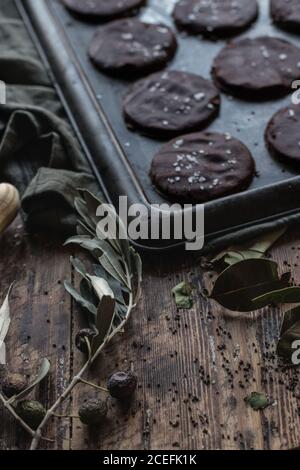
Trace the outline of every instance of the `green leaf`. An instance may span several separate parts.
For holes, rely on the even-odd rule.
[[[67,291],[77,303],[79,303],[82,307],[86,309],[91,313],[95,315],[96,315],[97,311],[96,307],[90,302],[83,297],[68,281],[65,281],[64,284],[65,288]]]
[[[81,218],[84,225],[87,229],[93,233],[95,232],[96,223],[95,222],[92,217],[90,217],[87,206],[85,202],[85,201],[80,198],[75,198],[74,204],[76,210]]]
[[[11,321],[10,312],[9,302],[9,298],[11,291],[13,287],[13,284],[11,284],[6,297],[0,309],[0,365],[5,365],[6,363],[6,350],[5,339],[8,332]]]
[[[87,279],[86,270],[86,269],[83,263],[77,258],[75,258],[71,256],[70,259],[71,265],[73,266],[77,273],[79,273],[83,278]]]
[[[254,392],[253,391],[250,395],[245,398],[245,402],[253,409],[257,411],[262,410],[269,406],[271,404],[267,397],[262,393]]]
[[[125,286],[129,287],[125,272],[124,271],[119,261],[115,258],[110,258],[108,255],[104,254],[99,258],[100,265],[101,264],[106,271],[114,278],[121,283],[127,285]]]
[[[178,308],[185,309],[189,309],[193,307],[193,299],[192,295],[193,287],[189,284],[185,282],[182,282],[173,288],[172,292],[175,297],[175,301]]]
[[[252,302],[253,299],[275,290],[283,289],[289,286],[289,278],[286,274],[280,278],[278,272],[278,266],[276,262],[265,259],[249,259],[237,263],[229,267],[219,275],[212,290],[210,297],[226,308],[233,311],[247,312],[269,305],[262,301],[259,306]]]
[[[119,261],[121,258],[119,254],[107,241],[89,237],[90,236],[76,236],[70,238],[65,242],[64,246],[71,244],[79,245],[84,249],[88,251],[93,252],[97,251],[107,255],[108,257],[115,258]]]
[[[14,400],[20,400],[24,398],[31,393],[31,392],[37,385],[41,383],[48,374],[50,369],[50,363],[48,359],[44,358],[41,365],[38,373],[37,376],[33,382],[24,390],[20,393],[14,397]]]
[[[286,288],[273,291],[258,297],[253,300],[254,305],[258,305],[258,306],[262,304],[266,305],[271,304],[276,304],[274,305],[285,303],[300,303],[300,287],[290,287]]]
[[[295,351],[293,348],[293,343],[300,340],[300,307],[293,308],[295,309],[290,310],[285,313],[280,335],[280,338],[277,347],[277,354],[291,364],[292,364],[292,356]]]
[[[103,343],[106,338],[109,334],[112,326],[115,313],[115,299],[109,295],[104,295],[101,299],[97,310],[96,321],[96,326],[98,333],[93,339],[92,344],[92,353],[95,353],[98,349]]]
[[[265,254],[270,248],[286,231],[286,227],[264,235],[249,243],[250,242],[237,246],[232,246],[227,249],[221,253],[211,261],[214,265],[222,262],[230,266],[240,261],[247,259],[256,259],[263,258]]]
[[[131,261],[131,265],[133,266],[135,277],[136,275],[137,287],[135,295],[135,301],[137,301],[140,297],[141,293],[142,275],[142,261],[140,256],[131,246],[130,251]]]
[[[92,276],[88,275],[88,279],[89,279],[95,292],[98,297],[99,300],[101,300],[103,296],[109,296],[113,298],[114,298],[114,296],[113,292],[108,283],[104,278],[100,278],[96,276]]]

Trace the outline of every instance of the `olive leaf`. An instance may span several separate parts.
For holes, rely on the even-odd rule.
[[[253,392],[243,400],[253,409],[257,411],[262,410],[271,405],[271,403],[268,399],[263,393]]]
[[[300,306],[286,312],[285,313],[284,318],[281,329],[280,338],[277,347],[277,354],[286,360],[290,363],[292,363],[292,356],[294,351],[293,347],[293,343],[300,340]]]
[[[212,264],[217,265],[223,263],[230,266],[240,261],[247,259],[256,259],[263,258],[265,254],[278,239],[286,232],[286,227],[278,230],[271,233],[266,234],[258,238],[250,243],[249,242],[238,246],[232,246],[227,249],[223,251],[211,261]]]
[[[290,277],[289,273],[279,277],[278,270],[278,266],[276,262],[266,259],[249,259],[237,263],[229,267],[219,275],[215,283],[212,291],[210,297],[226,308],[233,311],[248,312],[268,305],[268,302],[260,302],[259,306],[252,302],[253,299],[275,290],[283,289],[289,286],[289,281]]]
[[[96,307],[89,301],[85,298],[73,287],[69,281],[64,281],[64,286],[67,291],[77,303],[78,303],[84,308],[94,315],[96,315],[97,311]]]
[[[124,224],[112,206],[102,203],[97,197],[85,190],[80,190],[75,202],[75,206],[79,215],[77,231],[78,236],[70,238],[64,245],[77,244],[95,258],[98,264],[93,264],[93,275],[89,274],[80,260],[72,258],[71,262],[74,268],[82,277],[79,293],[69,282],[65,282],[66,289],[70,294],[85,310],[88,314],[89,326],[98,332],[91,345],[92,358],[96,357],[101,347],[107,339],[122,331],[139,297],[142,279],[142,264],[141,259],[129,242]],[[104,218],[111,222],[117,233],[112,234],[114,238],[109,237],[99,222]],[[99,215],[98,207],[102,206],[102,212],[103,216]]]
[[[141,293],[142,275],[142,261],[140,255],[132,248],[130,248],[130,252],[131,262],[133,266],[135,276],[136,276],[138,288],[135,296],[135,300],[136,302],[138,298],[139,299]]]
[[[5,339],[8,332],[11,320],[10,314],[9,299],[10,294],[13,286],[13,284],[12,284],[9,289],[6,297],[0,309],[0,365],[5,365],[6,363],[6,350]]]
[[[253,299],[253,304],[258,306],[262,304],[266,305],[271,304],[294,303],[300,303],[300,287],[292,287],[294,286],[285,288],[273,291],[260,296]]]
[[[193,288],[190,284],[185,282],[181,282],[181,283],[174,287],[172,290],[173,296],[174,294],[176,304],[178,308],[185,309],[189,309],[193,307],[193,299],[192,294]]]
[[[100,264],[101,264],[106,271],[114,278],[121,283],[125,284],[129,288],[128,281],[126,278],[126,275],[120,263],[117,259],[107,256],[109,255],[103,254],[99,259]]]
[[[103,296],[109,296],[113,298],[114,298],[114,294],[107,281],[103,278],[102,278],[95,276],[87,275],[88,279],[89,279],[94,290],[99,299],[100,300],[101,300]]]
[[[71,256],[70,258],[71,264],[78,274],[79,273],[83,278],[87,279],[85,266],[84,265],[78,258],[75,258]]]
[[[115,313],[115,303],[114,294],[107,281],[103,278],[87,275],[90,281],[95,292],[99,299],[99,304],[97,309],[95,325],[97,332],[96,336],[93,339],[91,346],[92,353],[96,352],[110,332],[112,326]]]
[[[36,377],[33,382],[20,393],[14,397],[14,400],[20,400],[24,398],[31,393],[32,390],[45,379],[49,372],[50,368],[50,363],[48,359],[44,358],[41,364],[40,368]]]

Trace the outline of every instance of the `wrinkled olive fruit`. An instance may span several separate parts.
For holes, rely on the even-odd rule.
[[[10,398],[20,393],[27,387],[28,383],[26,377],[18,373],[9,373],[5,374],[1,381],[1,388],[3,392],[6,397]]]
[[[16,410],[17,414],[25,421],[27,425],[33,429],[37,429],[46,415],[46,411],[42,404],[36,401],[24,400],[17,403]]]
[[[106,417],[108,412],[108,408],[106,402],[102,400],[98,399],[90,399],[80,407],[79,412],[79,417],[82,423],[89,426],[93,426],[98,425],[102,423],[104,418]]]
[[[94,330],[90,329],[81,329],[77,334],[75,340],[75,344],[78,350],[85,354],[88,354],[88,348],[87,343],[85,338],[87,338],[89,341],[91,343],[95,335],[96,334]]]
[[[115,373],[109,378],[107,383],[107,387],[111,396],[117,399],[127,399],[131,397],[134,393],[136,389],[137,383],[137,379],[133,372],[129,371],[130,372],[119,372]]]

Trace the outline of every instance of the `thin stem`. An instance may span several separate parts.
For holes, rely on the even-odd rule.
[[[61,396],[59,396],[57,400],[47,412],[43,420],[39,426],[34,434],[31,444],[30,450],[36,450],[38,446],[40,440],[42,436],[42,430],[47,424],[52,415],[56,412],[55,411],[69,395],[80,381],[82,376],[90,365],[90,358],[82,368],[78,374],[74,377],[69,385],[65,390]]]
[[[102,344],[94,354],[89,359],[77,375],[73,379],[69,385],[64,392],[47,412],[47,414],[34,434],[34,436],[31,445],[30,450],[36,450],[38,446],[42,433],[43,428],[44,428],[55,411],[72,391],[76,385],[80,382],[82,382],[82,378],[86,371],[96,360],[99,356],[102,351],[106,346],[118,333],[122,331],[130,316],[132,310],[134,306],[134,297],[132,291],[132,281],[130,271],[127,263],[125,263],[126,275],[127,281],[130,287],[129,301],[128,304],[127,313],[124,319],[117,328],[108,335]]]
[[[8,400],[6,400],[4,396],[0,393],[0,399],[4,406],[18,422],[33,438],[35,436],[35,432],[25,423],[15,411],[13,407],[11,405]]]
[[[108,393],[108,389],[105,388],[97,385],[88,381],[85,380],[81,378],[80,381],[82,383],[91,387],[107,393]]]

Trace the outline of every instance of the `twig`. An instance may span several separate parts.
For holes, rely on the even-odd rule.
[[[109,390],[104,387],[102,387],[90,382],[83,379],[80,379],[80,382],[91,387],[99,390],[105,392],[109,392],[107,391]]]
[[[18,422],[33,438],[35,435],[35,431],[30,428],[21,418],[16,412],[9,402],[9,400],[5,400],[7,399],[0,393],[0,399],[4,406]]]
[[[84,380],[83,377],[86,372],[93,363],[94,363],[108,343],[120,332],[122,331],[127,322],[130,317],[132,311],[136,304],[134,301],[134,298],[131,287],[130,291],[127,312],[125,317],[118,327],[113,330],[110,335],[107,336],[96,352],[92,355],[79,372],[73,379],[62,395],[61,395],[47,412],[43,420],[33,436],[32,442],[31,443],[30,450],[36,450],[42,435],[42,431],[47,424],[50,418],[54,415],[56,410],[62,403],[72,392],[77,385]],[[126,262],[124,264],[126,271],[126,275],[127,281],[132,288],[132,280],[130,271]],[[137,297],[136,303],[138,299]]]

